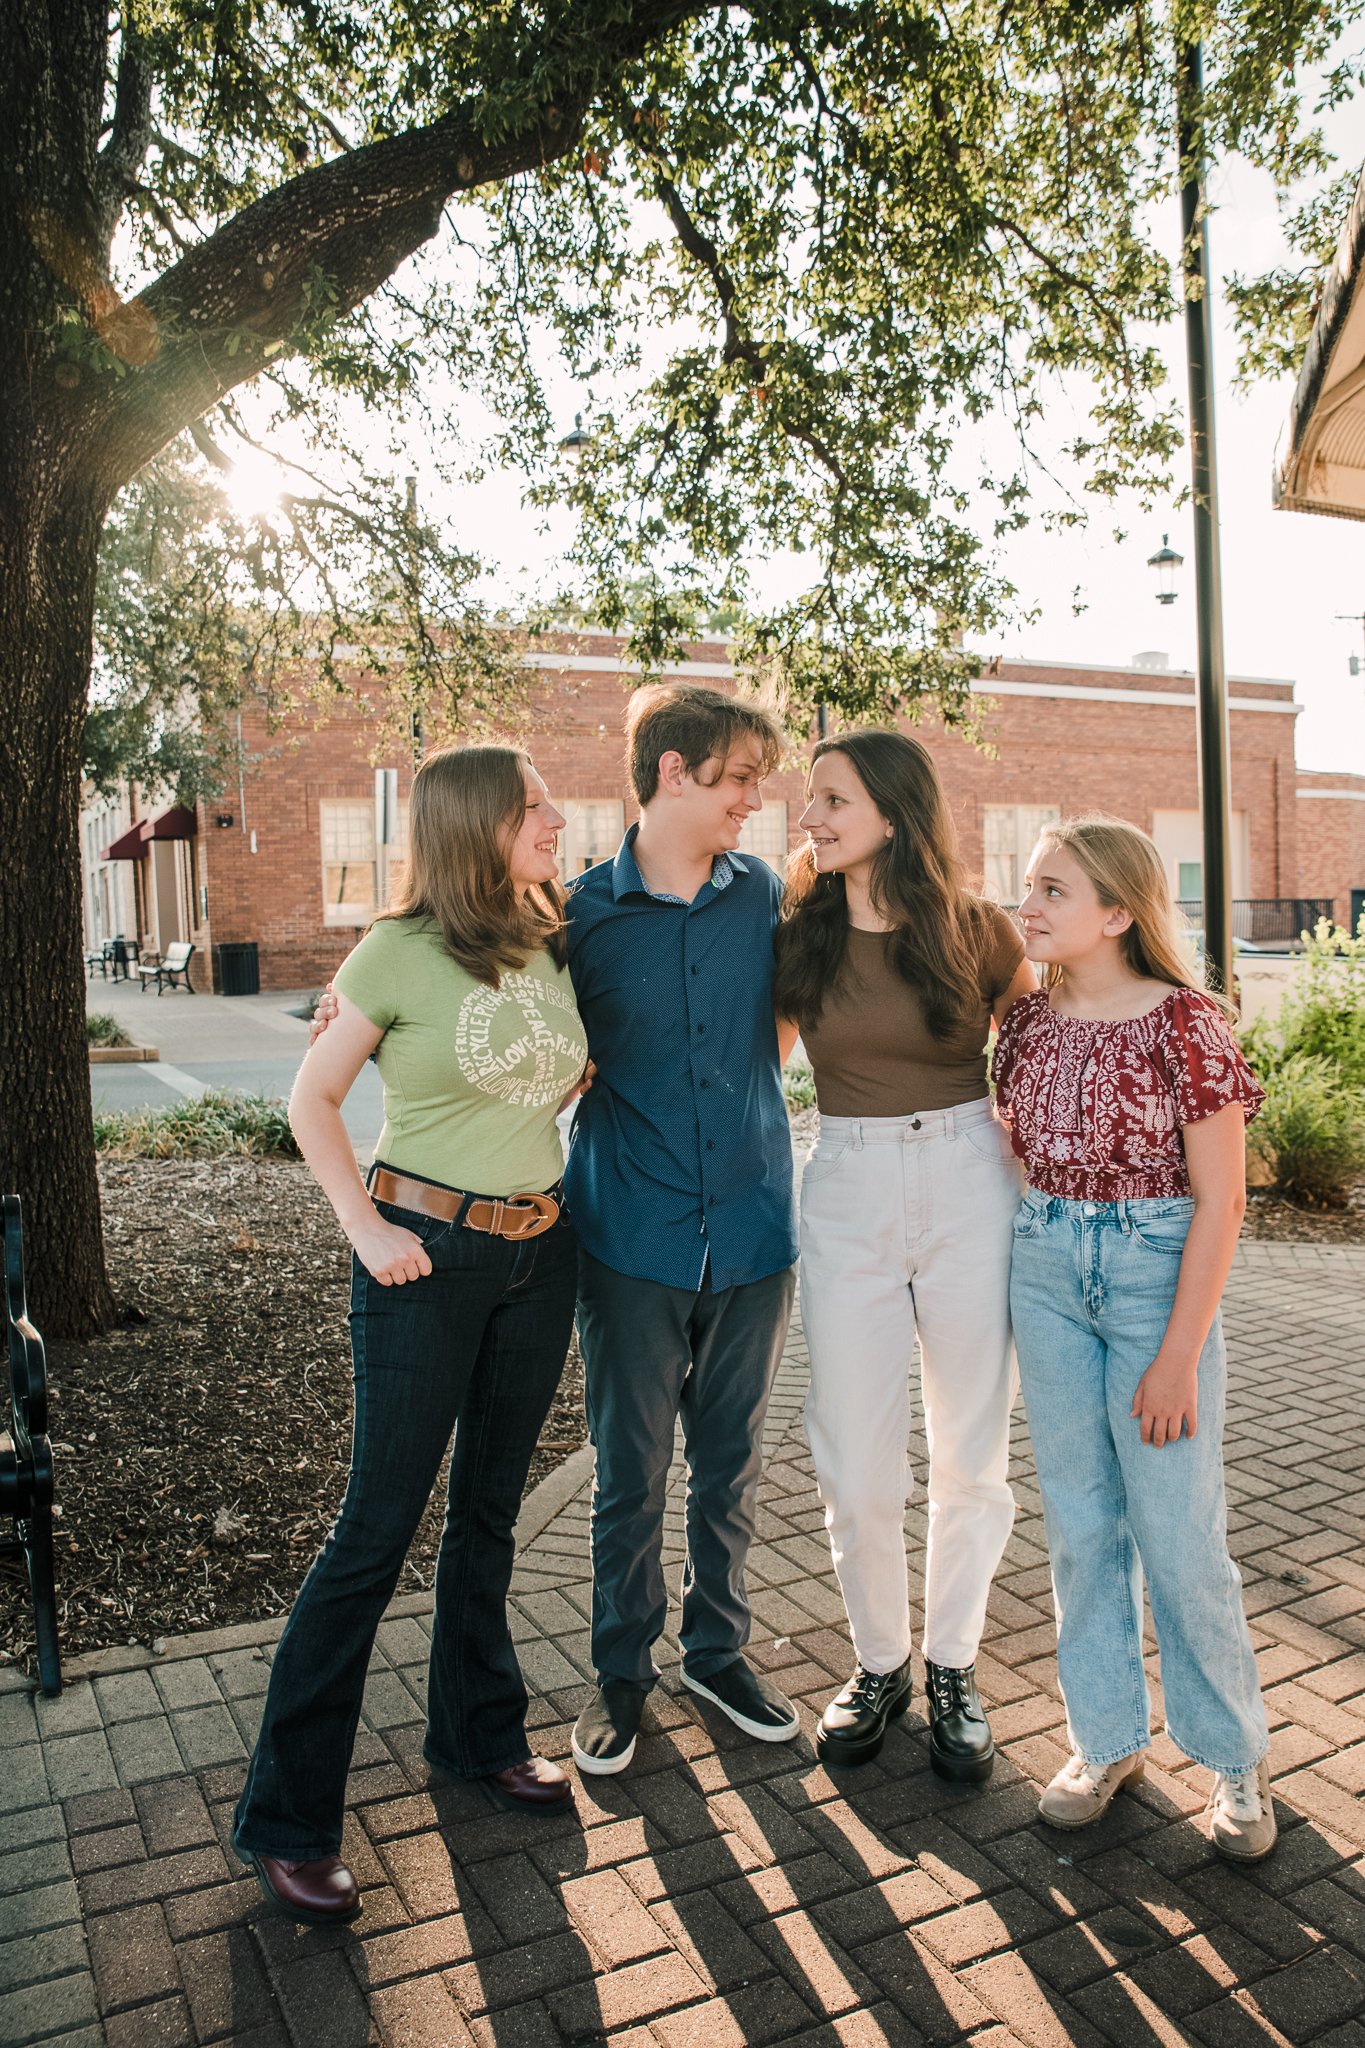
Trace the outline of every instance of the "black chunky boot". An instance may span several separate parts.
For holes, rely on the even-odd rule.
[[[816,1732],[815,1747],[820,1760],[833,1765],[862,1763],[875,1757],[883,1745],[888,1724],[906,1711],[910,1703],[912,1684],[911,1662],[908,1658],[902,1666],[886,1674],[869,1673],[859,1664],[853,1676],[825,1709]]]
[[[926,1661],[926,1686],[932,1767],[939,1776],[961,1782],[982,1782],[992,1775],[995,1743],[977,1690],[974,1665],[960,1668],[942,1667]]]

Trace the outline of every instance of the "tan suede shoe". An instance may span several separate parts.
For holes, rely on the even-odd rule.
[[[1139,1751],[1106,1766],[1092,1764],[1075,1752],[1054,1777],[1040,1798],[1039,1814],[1048,1824],[1061,1829],[1078,1829],[1088,1826],[1101,1818],[1119,1791],[1142,1780],[1145,1770],[1146,1752]]]
[[[1213,1846],[1223,1857],[1240,1862],[1257,1862],[1269,1855],[1277,1842],[1277,1828],[1271,1791],[1268,1761],[1264,1759],[1254,1770],[1237,1776],[1216,1774],[1207,1809]]]

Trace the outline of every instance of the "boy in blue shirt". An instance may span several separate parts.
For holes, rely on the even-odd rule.
[[[778,762],[785,742],[776,720],[757,704],[697,685],[670,682],[636,692],[626,718],[628,762],[641,814],[614,858],[579,878],[569,900],[570,967],[598,1078],[577,1112],[564,1184],[581,1245],[578,1320],[596,1472],[593,1502],[593,1654],[599,1689],[573,1729],[573,1758],[589,1774],[615,1774],[630,1762],[668,1606],[661,1556],[665,1490],[679,1418],[689,1467],[680,1638],[683,1682],[758,1740],[787,1741],[799,1731],[796,1709],[742,1657],[750,1626],[743,1571],[754,1527],[764,1414],[790,1316],[796,1255],[789,1127],[779,1079],[782,1058],[771,997],[772,942],[783,885],[769,867],[735,852],[745,818],[761,807],[760,783]]]

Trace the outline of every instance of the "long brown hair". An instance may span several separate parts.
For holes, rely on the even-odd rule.
[[[921,742],[896,730],[865,729],[820,742],[811,763],[834,751],[845,755],[893,832],[871,862],[870,892],[874,908],[890,923],[889,956],[897,972],[920,995],[927,1027],[934,1039],[946,1039],[973,1017],[983,1003],[982,972],[989,933],[989,908],[967,889],[954,826],[932,758]],[[774,995],[777,1011],[804,1027],[816,1023],[826,995],[835,987],[845,963],[849,927],[844,876],[817,873],[808,843],[791,854],[778,935]]]
[[[411,790],[408,855],[403,881],[385,918],[429,918],[439,926],[449,955],[479,981],[496,988],[503,972],[520,970],[535,951],[546,948],[561,967],[567,961],[563,893],[556,881],[535,886],[519,899],[512,881],[507,849],[525,817],[527,754],[517,747],[478,743],[428,755],[418,770]]]
[[[1039,846],[1056,846],[1069,852],[1090,880],[1103,907],[1127,910],[1133,921],[1120,936],[1120,952],[1128,968],[1138,976],[1205,993],[1232,1019],[1236,1014],[1234,1006],[1216,991],[1208,988],[1199,973],[1188,932],[1173,901],[1164,864],[1152,839],[1130,822],[1095,812],[1043,827]],[[1064,978],[1061,967],[1048,963],[1040,969],[1043,986],[1052,987]]]

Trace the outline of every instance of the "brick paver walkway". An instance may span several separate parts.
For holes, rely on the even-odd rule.
[[[930,1772],[921,1717],[912,1709],[875,1764],[833,1777],[814,1762],[810,1723],[850,1660],[799,1419],[805,1363],[795,1334],[771,1410],[758,1546],[753,1556],[754,1656],[803,1702],[806,1733],[792,1746],[752,1745],[678,1689],[673,1649],[631,1771],[578,1787],[574,1812],[547,1818],[500,1810],[480,1786],[432,1782],[419,1756],[426,1614],[410,1599],[382,1627],[355,1764],[347,1852],[366,1888],[365,1914],[351,1931],[298,1931],[267,1912],[227,1848],[228,1819],[266,1682],[272,1627],[92,1659],[58,1702],[35,1701],[18,1679],[0,1685],[0,2042],[131,2048],[235,2042],[238,2048],[529,2048],[610,2039],[617,2048],[745,2048],[745,2044],[1010,2043],[1365,2043],[1365,1653],[1361,1413],[1365,1398],[1365,1250],[1250,1246],[1239,1255],[1228,1312],[1235,1381],[1230,1472],[1233,1534],[1270,1704],[1283,1843],[1269,1864],[1241,1873],[1215,1860],[1196,1824],[1206,1779],[1159,1737],[1145,1788],[1086,1834],[1059,1836],[1036,1821],[1035,1792],[1064,1754],[1042,1529],[1025,1426],[1015,1428],[1019,1520],[995,1590],[980,1671],[1002,1754],[984,1791],[949,1788]],[[539,1748],[563,1759],[588,1670],[587,1469],[582,1452],[529,1500],[513,1601]],[[680,1558],[676,1491],[668,1540]]]

